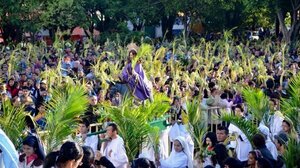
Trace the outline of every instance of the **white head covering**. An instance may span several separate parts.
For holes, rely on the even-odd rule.
[[[180,136],[179,135],[176,139],[175,137],[175,140],[178,140],[182,146],[183,148],[183,152],[187,155],[188,161],[188,168],[193,168],[193,163],[191,150],[190,152],[189,147],[184,137]]]

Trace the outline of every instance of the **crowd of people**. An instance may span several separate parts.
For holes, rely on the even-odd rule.
[[[247,53],[254,65],[252,69],[247,73],[234,74],[234,67],[229,64],[238,62],[240,68],[245,57],[239,50],[239,43],[233,44],[227,60],[221,48],[215,50],[211,49],[209,57],[215,57],[211,65],[206,65],[193,55],[205,55],[204,46],[198,50],[188,50],[183,57],[179,57],[172,47],[166,51],[163,58],[159,58],[163,66],[159,71],[163,71],[161,76],[155,76],[145,71],[144,65],[148,63],[141,58],[135,61],[138,51],[136,47],[129,48],[127,58],[121,61],[116,49],[116,55],[110,56],[106,48],[90,45],[87,49],[82,42],[77,42],[74,48],[66,45],[60,58],[58,50],[52,47],[46,48],[35,57],[30,57],[26,47],[15,52],[7,49],[0,53],[1,66],[0,73],[2,81],[0,89],[1,95],[1,103],[8,100],[14,107],[23,105],[25,110],[42,130],[47,122],[44,117],[47,112],[44,104],[51,100],[51,93],[48,88],[53,86],[48,80],[42,77],[42,73],[48,69],[54,69],[60,64],[62,77],[70,77],[75,81],[81,82],[86,81],[85,85],[89,99],[89,106],[78,124],[79,129],[77,137],[81,140],[81,144],[75,141],[62,142],[60,150],[46,154],[42,144],[33,127],[30,135],[25,138],[17,161],[2,160],[7,163],[23,168],[35,167],[82,168],[96,167],[100,165],[107,167],[126,167],[130,166],[139,168],[160,167],[164,168],[221,167],[247,167],[254,168],[285,167],[284,153],[287,147],[287,143],[291,137],[298,139],[298,135],[291,120],[285,117],[280,110],[280,99],[289,97],[288,88],[289,80],[299,72],[300,61],[296,50],[284,55],[282,51],[277,51],[275,42],[268,49],[254,45],[242,45],[242,49]],[[136,160],[129,162],[122,137],[118,135],[118,126],[111,121],[105,124],[106,134],[89,136],[89,125],[97,122],[100,115],[96,107],[105,101],[114,106],[122,106],[122,98],[126,92],[112,84],[107,88],[103,87],[107,81],[100,81],[92,67],[98,63],[118,64],[119,75],[115,78],[115,82],[126,87],[128,93],[135,97],[136,105],[143,105],[143,101],[153,101],[153,93],[158,92],[165,93],[172,101],[170,105],[171,125],[165,132],[172,145],[171,149],[151,157],[141,154]],[[249,139],[241,129],[232,123],[218,124],[216,130],[207,132],[203,140],[203,150],[199,151],[195,150],[192,136],[187,130],[188,121],[187,116],[187,102],[198,96],[203,112],[211,107],[218,107],[224,109],[228,114],[232,114],[243,120],[253,120],[251,113],[247,108],[247,104],[240,92],[232,87],[223,88],[218,84],[222,80],[230,84],[260,88],[269,99],[269,124],[261,122],[257,125],[260,132]],[[196,74],[203,80],[204,84],[198,81],[188,81],[183,74]],[[260,78],[259,68],[264,68],[268,78],[263,83]],[[7,150],[2,149],[1,157],[5,157],[13,149]],[[153,53],[160,49],[161,45],[156,45]],[[174,75],[174,71],[180,71],[179,78]],[[13,53],[15,58],[19,62],[11,62]],[[106,75],[111,75],[110,69],[105,69]],[[177,67],[173,67],[172,63],[177,64],[181,65]]]

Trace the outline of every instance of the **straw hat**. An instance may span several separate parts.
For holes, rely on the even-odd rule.
[[[137,53],[139,48],[135,43],[131,43],[127,45],[127,49],[129,51],[127,52],[134,51]]]

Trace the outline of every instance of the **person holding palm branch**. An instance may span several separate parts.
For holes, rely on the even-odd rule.
[[[121,80],[122,81],[126,83],[131,91],[133,96],[137,99],[141,101],[144,101],[148,99],[151,101],[153,100],[152,91],[152,85],[150,81],[147,78],[142,66],[142,62],[140,58],[134,66],[134,69],[132,66],[133,60],[136,59],[137,54],[137,50],[136,47],[130,46],[129,47],[129,54],[128,56],[127,63],[124,68],[120,76]]]

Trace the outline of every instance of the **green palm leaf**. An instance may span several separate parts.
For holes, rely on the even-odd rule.
[[[8,101],[4,101],[2,105],[2,113],[0,116],[0,126],[1,128],[7,135],[13,143],[15,146],[19,146],[21,142],[19,138],[25,128],[25,118],[26,114],[23,107],[15,107]]]
[[[207,124],[206,120],[204,116],[204,111],[201,111],[199,100],[195,99],[193,99],[192,102],[187,102],[187,107],[189,126],[189,131],[192,136],[195,143],[195,149],[202,150],[202,140],[204,136],[207,131]]]
[[[283,155],[284,160],[286,167],[291,168],[295,168],[299,167],[300,157],[299,152],[300,154],[300,143],[295,139],[291,137],[290,138],[287,145],[286,143],[286,145],[287,147]]]
[[[286,116],[292,121],[294,126],[298,133],[299,131],[300,133],[300,126],[299,122],[300,116],[299,114],[300,110],[300,96],[299,98],[300,92],[300,73],[299,73],[291,79],[289,86],[288,92],[290,97],[287,99],[281,99],[281,109]]]
[[[125,144],[127,155],[132,161],[141,148],[143,143],[149,141],[149,137],[152,137],[152,139],[157,145],[157,135],[153,136],[153,127],[151,127],[150,122],[151,121],[165,113],[169,107],[169,103],[165,96],[156,95],[152,103],[148,102],[143,106],[136,107],[133,102],[133,98],[124,98],[123,102],[121,107],[116,107],[108,105],[104,105],[104,116],[112,119],[112,121],[116,123],[119,127],[119,134],[123,137]]]
[[[256,119],[260,122],[261,121],[268,125],[269,121],[268,122],[269,116],[268,109],[269,101],[268,97],[264,94],[262,90],[256,89],[257,88],[245,87],[247,88],[243,88],[242,93],[247,105],[250,112],[254,117]]]
[[[245,135],[249,141],[251,141],[253,136],[257,133],[258,133],[258,129],[257,126],[250,121],[242,119],[239,117],[229,114],[223,113],[223,115],[221,117],[222,120],[226,122],[229,122],[233,124],[239,128]]]
[[[42,139],[46,142],[47,151],[49,152],[58,147],[67,137],[73,133],[77,126],[76,120],[79,116],[83,114],[88,104],[88,100],[85,94],[85,91],[83,87],[78,85],[67,84],[66,86],[59,86],[53,89],[52,93],[52,97],[51,101],[46,104],[48,111],[45,117],[47,122],[45,129],[47,133]]]

